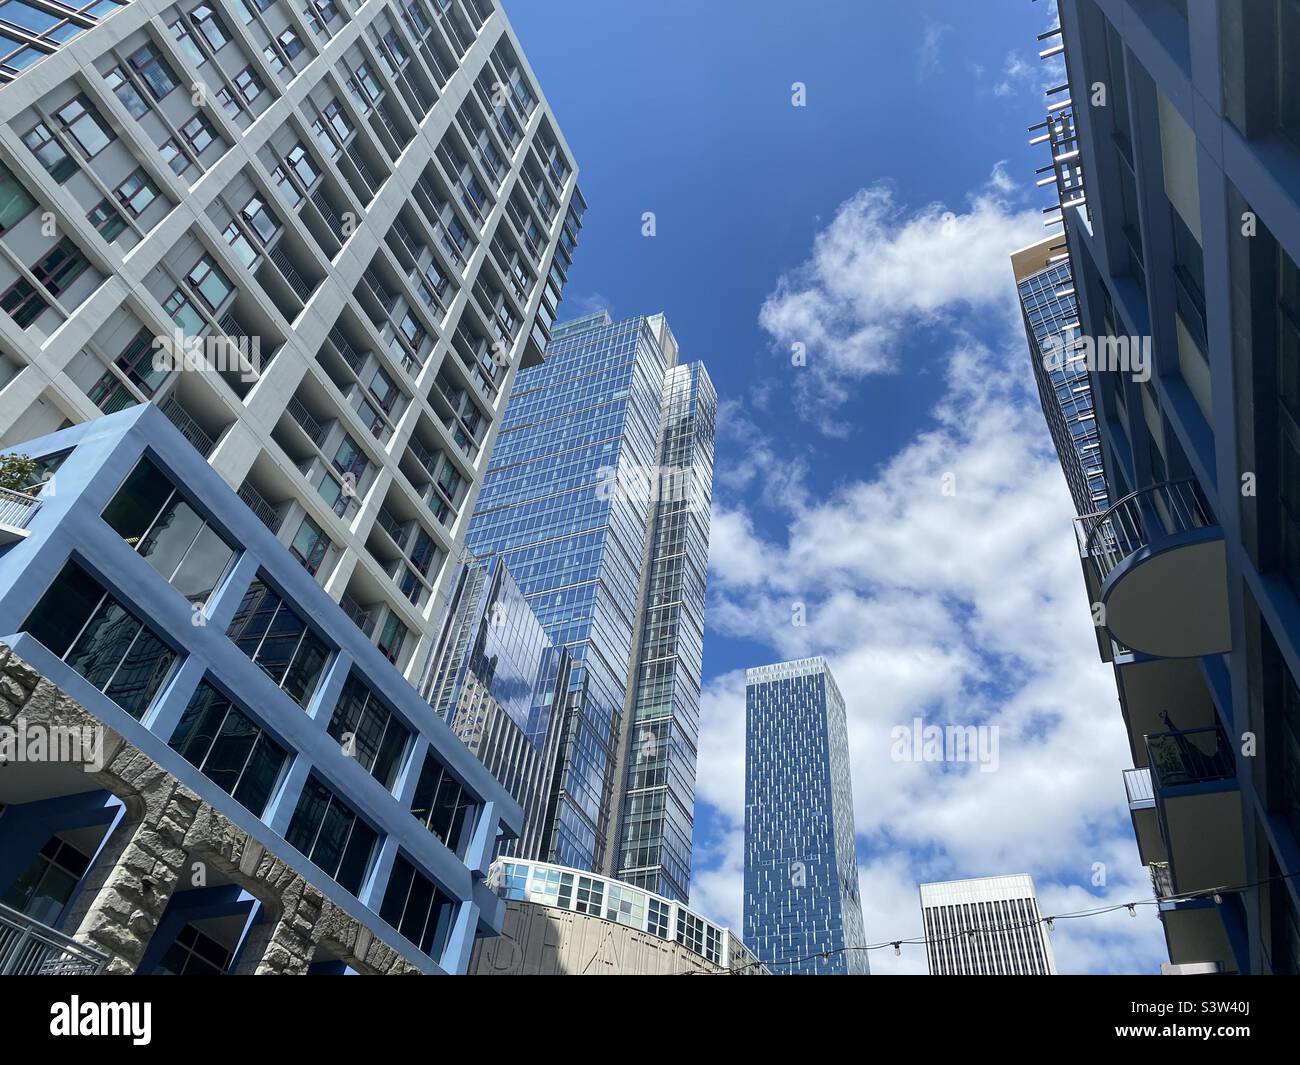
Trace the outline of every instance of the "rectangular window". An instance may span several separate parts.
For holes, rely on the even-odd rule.
[[[216,136],[208,120],[203,115],[194,115],[181,126],[181,134],[197,157],[216,140]]]
[[[104,76],[109,87],[133,118],[139,119],[149,112],[149,105],[140,95],[132,83],[121,69],[115,67]]]
[[[402,855],[397,854],[380,911],[380,917],[436,962],[440,960],[449,936],[456,910],[456,903],[422,874]]]
[[[264,245],[270,243],[282,228],[278,218],[274,215],[260,196],[253,196],[244,206],[241,210],[241,216],[255,232]]]
[[[462,858],[472,830],[476,806],[461,784],[435,756],[427,753],[412,803],[411,812],[421,824],[446,846]]]
[[[207,4],[201,4],[190,12],[189,17],[192,23],[215,53],[230,41],[230,35],[212,7]]]
[[[291,552],[311,574],[315,575],[327,552],[329,541],[318,525],[309,517],[304,519],[291,545]]]
[[[158,147],[160,155],[171,171],[178,176],[182,175],[191,165],[191,159],[181,151],[174,139],[169,138]]]
[[[22,139],[24,143],[56,181],[62,185],[79,167],[44,123],[37,123],[33,128],[23,135]]]
[[[288,843],[299,851],[347,890],[355,895],[360,891],[379,835],[313,773],[309,777],[301,795],[285,837]]]
[[[120,184],[114,194],[132,217],[138,217],[151,205],[158,195],[158,191],[142,169],[138,169]]]
[[[86,215],[88,220],[107,242],[111,242],[127,228],[127,222],[110,200],[104,199]]]
[[[263,814],[277,784],[288,757],[285,748],[264,731],[260,725],[204,680],[200,684],[169,741],[169,746],[197,768],[200,772],[247,809],[259,817]]]
[[[34,322],[50,305],[33,285],[24,279],[18,279],[0,298],[0,308],[4,311],[20,326],[25,328]]]
[[[78,96],[57,110],[54,115],[61,129],[77,146],[88,161],[94,157],[114,140],[114,135],[90,105],[85,96]]]
[[[264,86],[251,67],[245,68],[236,75],[234,79],[235,86],[246,103],[251,104],[264,90]]]
[[[328,726],[328,733],[345,746],[360,765],[390,791],[412,734],[402,721],[383,704],[364,682],[354,675],[349,675]]]
[[[178,655],[149,627],[113,597],[75,562],[68,562],[23,624],[22,628],[137,720],[142,718]]]
[[[41,284],[51,295],[56,297],[66,292],[75,281],[90,265],[83,253],[74,245],[70,239],[65,237],[45,256],[32,267],[32,273]]]
[[[128,59],[128,64],[141,78],[155,100],[161,100],[177,87],[176,77],[155,46],[147,45],[134,52]]]
[[[386,619],[380,636],[377,642],[377,647],[391,663],[397,664],[399,660],[409,631],[396,614],[390,612]]]
[[[236,552],[224,539],[175,489],[170,479],[148,458],[142,457],[103,512],[102,518],[164,578],[193,604],[205,603],[226,572]]]
[[[228,637],[279,686],[300,705],[306,707],[314,693],[330,653],[327,645],[282,598],[259,578],[253,581],[240,604],[227,632]]]
[[[186,279],[191,288],[199,295],[210,310],[216,312],[234,291],[233,286],[209,256],[204,255],[186,275]]]

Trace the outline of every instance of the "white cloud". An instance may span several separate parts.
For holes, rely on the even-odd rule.
[[[763,322],[778,339],[809,335],[842,372],[875,373],[891,365],[869,335],[897,333],[907,322],[929,321],[948,346],[944,391],[925,429],[872,474],[847,482],[826,499],[801,498],[776,526],[761,523],[754,508],[718,502],[712,533],[709,628],[768,650],[770,661],[810,654],[827,654],[848,707],[864,916],[872,942],[919,935],[919,881],[1019,872],[1034,874],[1045,913],[1151,896],[1123,803],[1121,769],[1131,764],[1111,673],[1097,658],[1071,524],[1071,503],[1039,411],[1023,335],[1019,333],[1008,253],[1038,235],[1037,212],[1012,212],[993,183],[958,220],[966,239],[955,255],[937,206],[906,215],[882,186],[865,190],[846,203],[816,242],[813,258],[797,276],[784,278],[763,311]],[[739,923],[743,837],[744,679],[740,670],[714,679],[702,697],[697,800],[714,808],[723,835],[697,852],[695,903],[737,927]],[[1149,970],[1163,950],[1159,922],[1141,907],[1138,915],[1058,922],[1053,938],[1063,971]],[[986,724],[998,728],[1000,764],[994,773],[969,765],[898,762],[891,755],[890,730],[918,717],[937,724]],[[925,971],[922,951],[873,952],[876,971]],[[1106,870],[1106,889],[1091,888],[1098,864]],[[795,604],[805,605],[807,624],[791,624]],[[982,342],[967,334],[978,323]]]
[[[917,81],[925,80],[939,73],[942,68],[940,58],[942,37],[954,27],[927,18],[923,28],[921,42],[918,50]]]
[[[965,211],[954,211],[936,203],[908,213],[897,201],[891,186],[882,183],[864,189],[840,205],[832,222],[815,237],[811,256],[802,266],[782,276],[760,310],[759,320],[780,351],[791,354],[798,343],[807,351],[807,367],[793,367],[801,411],[832,435],[844,435],[846,427],[828,416],[828,411],[844,401],[853,382],[873,374],[896,372],[900,348],[911,331],[950,322],[955,314],[990,309],[1005,313],[1010,271],[1008,252],[1042,238],[1041,211],[1013,206],[1009,197],[1016,186],[1000,163],[985,187],[971,197]]]

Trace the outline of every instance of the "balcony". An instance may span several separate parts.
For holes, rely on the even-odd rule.
[[[169,394],[159,405],[161,411],[180,431],[191,444],[206,458],[210,455],[215,445],[215,441],[199,424],[190,413],[173,394]]]
[[[1167,863],[1167,855],[1161,834],[1149,768],[1136,768],[1124,771],[1124,781],[1130,813],[1142,863],[1154,868],[1157,863]]]
[[[0,976],[64,975],[85,976],[101,974],[109,959],[107,954],[86,946],[14,909],[0,904]]]
[[[282,518],[283,504],[276,506],[269,503],[250,483],[246,482],[238,490],[238,496],[272,533],[278,532]]]
[[[1161,836],[1167,856],[1173,892],[1178,895],[1233,888],[1246,882],[1240,790],[1232,750],[1227,736],[1218,725],[1184,731],[1176,729],[1146,736],[1149,776]]]
[[[1109,634],[1122,648],[1164,658],[1185,658],[1222,653],[1231,647],[1226,586],[1226,559],[1222,529],[1216,524],[1194,480],[1164,482],[1130,494],[1102,514],[1078,519],[1085,573],[1092,602],[1103,604],[1102,623]]]
[[[40,500],[28,494],[0,487],[0,548],[26,537],[28,524],[41,506]]]

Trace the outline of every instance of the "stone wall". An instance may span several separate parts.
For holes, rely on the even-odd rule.
[[[104,768],[86,774],[88,780],[123,800],[127,811],[93,863],[63,927],[80,941],[111,954],[107,972],[125,974],[136,970],[174,892],[197,861],[217,870],[255,897],[264,906],[265,920],[253,927],[236,971],[244,974],[305,974],[320,945],[356,971],[371,974],[419,973],[418,968],[304,879],[300,874],[135,746],[108,727],[4,645],[0,643],[0,725],[55,726],[103,729]]]

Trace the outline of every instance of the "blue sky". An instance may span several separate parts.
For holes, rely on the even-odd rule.
[[[505,0],[505,6],[575,155],[590,208],[561,317],[606,307],[617,317],[665,311],[687,359],[704,359],[721,395],[692,903],[739,929],[743,827],[743,671],[746,666],[824,652],[848,700],[862,896],[871,941],[919,935],[918,881],[1030,871],[1046,912],[1150,897],[1122,800],[1127,748],[1110,673],[1097,661],[1070,523],[1070,503],[1036,403],[1006,255],[1044,234],[1033,172],[1046,158],[1027,146],[1025,128],[1043,114],[1042,89],[1061,77],[1037,59],[1035,38],[1053,16],[1047,5],[1015,0],[890,3],[871,1]],[[1063,972],[1154,971],[1164,953],[1159,923],[1150,909],[1057,925],[1053,940]],[[979,724],[998,728],[999,768],[894,761],[890,731],[919,717],[929,724]],[[874,972],[924,972],[922,952],[873,952]],[[792,106],[794,83],[806,85],[806,106]],[[644,213],[655,213],[655,236],[642,236]],[[802,345],[807,364],[792,366],[793,345]]]

